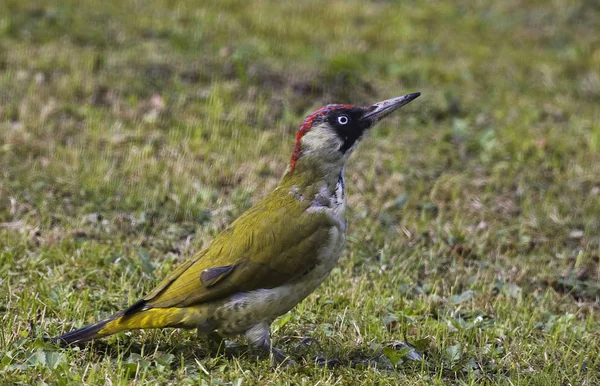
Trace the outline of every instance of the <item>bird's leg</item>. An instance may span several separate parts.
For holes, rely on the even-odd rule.
[[[251,347],[258,349],[264,352],[271,353],[273,357],[273,361],[275,365],[285,364],[288,365],[293,365],[295,362],[279,350],[271,345],[270,332],[270,324],[263,322],[253,326],[246,331],[245,335]]]

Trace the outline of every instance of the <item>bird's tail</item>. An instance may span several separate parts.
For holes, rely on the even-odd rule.
[[[108,324],[116,319],[114,316],[112,316],[102,321],[80,328],[56,337],[48,339],[53,343],[61,345],[70,345],[75,343],[84,342],[97,338],[108,335],[110,334],[101,334],[100,332]]]
[[[201,310],[185,308],[151,308],[130,314],[123,312],[114,315],[104,320],[98,322],[50,339],[48,339],[54,343],[62,345],[69,345],[84,342],[103,337],[127,330],[156,328],[173,327],[188,327],[199,326],[206,322],[206,318],[202,314]]]

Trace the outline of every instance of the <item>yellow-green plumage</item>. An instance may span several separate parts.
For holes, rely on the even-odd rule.
[[[305,273],[318,263],[316,251],[330,239],[330,229],[340,225],[325,212],[306,212],[312,201],[298,200],[297,195],[290,194],[291,186],[303,186],[297,175],[287,175],[277,188],[237,219],[218,235],[210,245],[180,266],[166,278],[149,294],[126,310],[114,316],[96,332],[82,341],[113,334],[125,330],[170,327],[197,327],[209,330],[213,327],[227,333],[243,332],[245,326],[239,320],[232,323],[221,322],[215,313],[227,305],[228,297],[236,293],[275,288],[291,281]],[[223,266],[234,267],[212,285],[202,284],[201,275],[207,270]],[[309,185],[302,190],[315,190]]]
[[[155,307],[184,307],[200,303],[209,302],[238,291],[248,291],[260,288],[273,288],[290,280],[316,263],[310,252],[323,243],[329,228],[334,225],[325,213],[306,213],[309,202],[296,200],[283,185],[273,191],[231,224],[206,248],[164,280],[154,291],[144,298],[148,305]],[[206,288],[199,279],[202,272],[207,269],[220,266],[232,266],[236,267],[226,277],[219,281],[219,285]]]
[[[346,231],[345,207],[344,166],[363,133],[385,115],[416,98],[418,94],[409,95],[381,102],[372,106],[329,105],[308,116],[299,130],[291,164],[277,188],[257,203],[220,233],[213,242],[179,267],[159,284],[152,292],[129,307],[107,319],[51,339],[55,342],[68,344],[85,341],[131,329],[174,327],[198,328],[200,332],[209,333],[215,330],[228,334],[245,333],[252,346],[270,348],[269,326],[275,318],[291,309],[317,288],[328,275],[340,256],[344,244]],[[284,356],[276,350],[272,349],[280,361]]]

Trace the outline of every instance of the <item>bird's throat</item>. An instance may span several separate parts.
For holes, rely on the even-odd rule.
[[[297,199],[301,201],[307,201],[319,206],[329,207],[341,205],[345,203],[345,192],[344,169],[342,168],[334,178],[320,178],[316,176],[312,176],[307,173],[286,173],[281,182],[280,187],[287,190]]]

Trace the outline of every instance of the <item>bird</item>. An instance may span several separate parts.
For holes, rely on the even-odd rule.
[[[367,106],[344,104],[329,104],[306,116],[297,132],[290,162],[277,187],[221,231],[212,242],[173,271],[152,291],[125,309],[101,321],[47,340],[63,346],[77,344],[129,330],[159,328],[196,328],[199,334],[225,336],[244,334],[250,347],[271,355],[275,363],[292,360],[271,344],[270,326],[275,319],[289,311],[314,291],[324,281],[336,264],[344,248],[347,228],[346,210],[345,165],[366,132],[382,119],[421,95],[417,92],[389,99]]]

